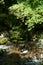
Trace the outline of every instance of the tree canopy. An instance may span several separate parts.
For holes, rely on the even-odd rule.
[[[5,30],[8,30],[10,39],[14,42],[23,41],[27,41],[31,40],[34,35],[34,34],[38,33],[42,33],[43,31],[43,0],[0,0],[0,25],[1,23],[0,27],[1,27],[0,31],[2,31],[4,27]],[[2,26],[3,26],[3,27],[2,28]]]

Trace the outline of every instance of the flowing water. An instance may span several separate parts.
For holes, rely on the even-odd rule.
[[[40,62],[41,61],[37,62],[27,59],[26,60],[25,58],[21,60],[21,65],[41,65]]]

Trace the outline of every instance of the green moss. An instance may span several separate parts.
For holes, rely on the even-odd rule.
[[[6,38],[4,38],[0,40],[0,44],[4,44],[9,40]]]

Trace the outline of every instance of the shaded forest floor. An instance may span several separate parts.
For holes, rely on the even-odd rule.
[[[12,41],[9,45],[9,43],[4,45],[10,46],[11,47],[7,49],[6,52],[3,53],[0,57],[2,60],[0,63],[0,65],[20,65],[21,61],[21,57],[22,59],[24,57],[28,59],[29,58],[34,58],[32,57],[37,56],[39,59],[41,56],[41,52],[43,55],[43,49],[41,48],[39,48],[33,45],[33,44],[29,46],[30,42],[28,45],[28,43],[24,44],[26,43],[22,44],[18,45],[20,44],[14,44],[16,43],[13,44]],[[21,55],[21,50],[23,49],[27,50],[29,51],[25,54]],[[4,32],[5,37],[6,36],[6,32]]]
[[[37,53],[36,50],[35,52],[33,48],[33,50],[29,50],[27,54],[23,55],[21,55],[21,49],[20,51],[19,47],[15,47],[14,43],[13,45],[10,45],[10,48],[6,50],[7,51],[3,54],[2,58],[3,59],[1,64],[0,62],[1,65],[20,65],[21,59],[21,57],[30,58],[31,58],[37,55],[37,57],[40,57],[41,53],[42,51],[43,53],[43,50],[42,49],[38,49]]]

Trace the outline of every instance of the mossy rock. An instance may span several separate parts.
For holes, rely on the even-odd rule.
[[[0,44],[4,44],[9,40],[6,38],[4,38],[0,40]]]

